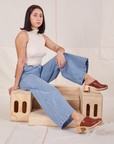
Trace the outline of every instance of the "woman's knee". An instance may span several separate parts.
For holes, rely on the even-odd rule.
[[[20,81],[19,84],[19,88],[23,90],[29,90],[29,88],[26,82],[24,81]]]

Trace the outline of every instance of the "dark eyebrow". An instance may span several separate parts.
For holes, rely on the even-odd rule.
[[[39,13],[42,15],[43,15],[43,13]],[[36,14],[38,13],[33,13]]]

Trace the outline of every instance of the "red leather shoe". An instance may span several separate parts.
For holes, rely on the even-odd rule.
[[[94,88],[95,90],[100,91],[107,89],[108,89],[108,86],[106,85],[101,84],[96,80],[94,81],[90,84],[89,85],[85,84],[83,90],[85,92],[90,91],[90,88]]]
[[[80,126],[78,126],[76,127],[78,132],[78,133],[82,133],[83,132],[87,129],[91,129],[95,127],[101,123],[102,123],[102,119],[100,118],[95,119],[87,116],[81,121]]]

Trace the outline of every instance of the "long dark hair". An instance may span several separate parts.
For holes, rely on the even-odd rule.
[[[27,9],[25,17],[24,27],[19,29],[23,30],[30,31],[33,29],[31,27],[30,16],[33,10],[37,8],[41,10],[43,14],[43,21],[42,25],[37,29],[39,29],[38,33],[44,33],[45,29],[45,19],[43,10],[40,6],[36,5],[32,5]]]

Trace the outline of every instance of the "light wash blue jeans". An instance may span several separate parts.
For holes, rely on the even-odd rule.
[[[75,111],[64,98],[61,94],[55,87],[48,83],[54,80],[58,75],[61,70],[61,72],[62,76],[71,81],[80,85],[82,85],[84,82],[84,77],[88,70],[88,58],[82,57],[75,55],[67,53],[64,53],[64,56],[66,61],[66,65],[61,69],[58,64],[56,66],[56,56],[58,55],[55,56],[45,64],[42,66],[43,65],[35,66],[24,66],[23,72],[19,83],[19,88],[23,90],[27,90],[31,92],[34,96],[45,112],[49,118],[53,121],[62,129],[66,127],[73,119],[69,116]]]

